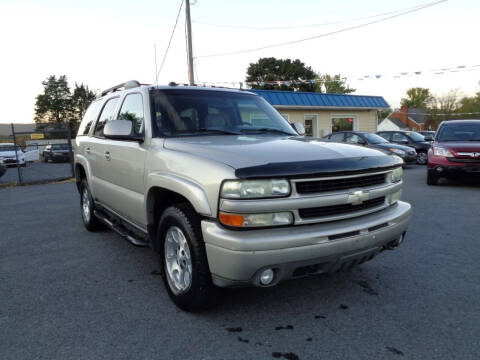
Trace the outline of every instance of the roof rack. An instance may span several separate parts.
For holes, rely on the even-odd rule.
[[[102,97],[108,94],[109,93],[117,91],[120,89],[129,89],[141,86],[140,82],[139,82],[135,80],[131,80],[124,83],[122,83],[102,91],[99,97]]]

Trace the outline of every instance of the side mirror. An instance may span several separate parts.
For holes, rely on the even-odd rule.
[[[144,140],[143,136],[134,133],[133,124],[131,121],[125,120],[112,120],[107,122],[104,128],[103,132],[105,137],[110,139],[121,140],[143,141]]]
[[[300,136],[304,136],[305,134],[305,130],[304,125],[298,122],[296,122],[291,124],[292,127]]]

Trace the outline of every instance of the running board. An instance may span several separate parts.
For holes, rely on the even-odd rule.
[[[148,247],[150,246],[150,243],[148,242],[133,236],[126,231],[121,225],[113,223],[113,222],[104,216],[101,211],[94,210],[94,215],[103,223],[122,237],[128,241],[135,246]]]

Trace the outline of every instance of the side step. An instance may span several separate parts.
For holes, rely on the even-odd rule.
[[[94,210],[94,215],[103,223],[129,242],[136,246],[146,247],[150,247],[150,243],[144,240],[134,236],[134,234],[130,232],[121,225],[113,222],[109,219],[101,212],[97,210]]]

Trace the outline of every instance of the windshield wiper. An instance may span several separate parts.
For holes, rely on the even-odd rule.
[[[200,133],[209,132],[213,132],[222,134],[237,135],[242,135],[240,134],[242,133],[231,130],[225,129],[204,128],[200,128],[193,131],[191,132],[193,133],[202,132]]]
[[[245,132],[243,131],[250,132],[268,132],[284,134],[292,136],[296,136],[293,134],[279,129],[271,128],[244,128],[239,131]]]

